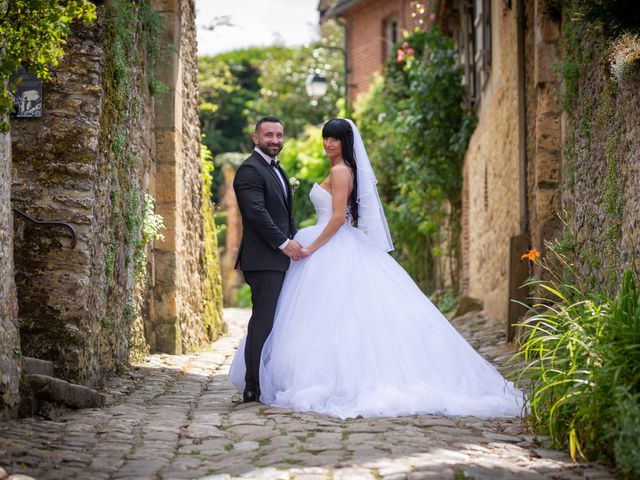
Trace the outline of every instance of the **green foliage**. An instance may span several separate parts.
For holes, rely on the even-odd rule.
[[[242,308],[251,308],[252,304],[251,297],[251,292],[250,288],[248,284],[244,283],[236,292],[236,303],[237,307]]]
[[[12,111],[13,101],[9,91],[16,85],[7,87],[9,79],[21,66],[44,80],[50,79],[50,68],[57,66],[64,53],[63,46],[70,31],[71,25],[76,18],[90,24],[96,17],[95,6],[87,0],[9,0],[7,10],[3,12],[2,6],[4,2],[0,2],[0,43],[2,50],[0,61],[0,119]],[[3,120],[0,123],[0,132],[8,132],[9,123]]]
[[[450,288],[448,289],[438,290],[431,295],[430,299],[442,314],[446,316],[447,315],[455,311],[459,303],[460,297],[460,292],[454,289]]]
[[[134,263],[134,272],[138,281],[143,282],[146,277],[147,255],[147,245],[154,240],[163,240],[164,238],[160,231],[165,228],[163,217],[155,212],[155,200],[149,194],[145,194],[145,198],[142,221],[142,231],[141,236],[135,244],[135,250],[133,255]],[[140,227],[137,221],[131,226],[137,230]]]
[[[329,164],[324,151],[321,128],[307,125],[299,137],[286,140],[285,144],[279,158],[284,169],[288,172],[289,176],[298,179],[300,183],[299,187],[295,189],[293,197],[296,220],[299,226],[303,227],[315,222],[315,210],[309,198],[309,194],[314,183],[322,181],[329,174]]]
[[[105,261],[105,277],[106,285],[109,286],[113,285],[114,281],[114,273],[116,256],[117,248],[117,244],[111,242],[108,247],[106,256]]]
[[[572,0],[564,2],[574,8],[574,13],[575,17],[590,23],[596,23],[603,27],[608,36],[614,37],[624,32],[640,32],[640,11],[636,0]]]
[[[201,154],[203,186],[202,197],[202,213],[204,220],[204,237],[205,275],[202,286],[203,310],[203,321],[208,340],[214,340],[224,329],[222,314],[223,303],[222,282],[221,277],[216,226],[214,215],[214,208],[210,199],[214,169],[211,152],[205,145],[201,145]]]
[[[344,61],[341,55],[326,47],[342,46],[342,28],[332,20],[323,24],[320,41],[298,48],[270,52],[261,64],[259,81],[260,89],[258,98],[253,102],[249,102],[249,125],[253,125],[258,118],[269,115],[279,118],[284,124],[286,137],[296,137],[302,133],[306,125],[317,125],[338,114],[338,101],[343,98],[344,68]],[[305,81],[313,71],[321,71],[327,78],[328,86],[327,93],[319,99],[313,100],[306,93]]]
[[[435,27],[425,31],[417,30],[407,35],[398,55],[388,61],[382,78],[376,80],[367,94],[357,106],[357,119],[379,182],[380,193],[389,208],[387,212],[399,259],[424,290],[432,290],[438,286],[435,258],[443,254],[456,260],[459,256],[459,241],[461,206],[462,164],[468,141],[475,125],[475,117],[462,107],[465,93],[460,81],[462,73],[456,62],[456,51],[453,40],[445,36]],[[457,261],[453,261],[452,276],[456,284]]]
[[[247,103],[257,98],[260,87],[258,81],[261,64],[268,55],[283,55],[286,50],[282,47],[269,47],[267,48],[252,48],[240,50],[211,57],[202,57],[198,58],[199,80],[199,116],[204,137],[203,142],[209,149],[217,155],[224,152],[246,151],[252,148],[251,139],[244,133],[247,126]]]
[[[546,295],[531,308],[532,316],[522,324],[524,341],[516,358],[524,360],[526,364],[519,379],[528,386],[530,415],[528,419],[536,431],[549,435],[557,446],[567,448],[574,459],[580,456],[588,459],[613,460],[627,478],[636,478],[640,473],[640,451],[638,447],[640,432],[640,316],[639,292],[631,271],[625,271],[618,293],[614,298],[595,292],[588,293],[581,287],[582,281],[575,273],[568,258],[551,245],[547,245],[548,256],[540,266],[550,274],[550,281],[533,281]],[[560,267],[571,271],[576,284],[567,283],[558,272]]]

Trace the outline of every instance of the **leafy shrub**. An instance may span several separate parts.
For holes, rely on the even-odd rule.
[[[244,283],[236,292],[236,306],[240,308],[251,308],[252,306],[251,296],[251,292],[250,288],[248,284]]]
[[[519,381],[529,386],[530,422],[534,429],[549,436],[557,447],[568,448],[573,458],[613,460],[621,473],[630,478],[640,476],[640,325],[639,289],[630,270],[625,270],[618,294],[613,298],[594,292],[589,292],[562,281],[556,274],[559,265],[565,269],[571,267],[566,257],[556,251],[549,245],[549,257],[541,266],[550,272],[551,281],[532,281],[548,298],[542,298],[531,308],[532,316],[521,325],[525,332],[524,341],[516,357],[524,360],[526,365],[521,373]]]
[[[453,39],[444,36],[436,25],[426,31],[418,29],[407,35],[397,51],[397,55],[386,63],[383,77],[376,80],[365,97],[361,99],[356,109],[358,122],[379,182],[380,193],[388,208],[387,212],[399,259],[412,276],[424,290],[430,291],[441,286],[441,275],[436,266],[438,257],[444,255],[450,259],[450,276],[456,286],[460,250],[459,243],[463,157],[476,121],[473,114],[463,108],[464,89],[461,83],[462,71],[456,64],[457,54]]]

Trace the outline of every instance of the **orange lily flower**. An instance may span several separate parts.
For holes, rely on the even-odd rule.
[[[540,257],[541,253],[537,250],[536,249],[532,249],[525,253],[521,256],[521,260],[528,259],[533,262],[539,257]]]

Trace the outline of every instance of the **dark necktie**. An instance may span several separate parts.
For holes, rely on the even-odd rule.
[[[273,167],[277,169],[278,169],[279,165],[280,162],[277,160],[272,160],[271,165]]]

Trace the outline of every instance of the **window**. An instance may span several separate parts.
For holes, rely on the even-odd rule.
[[[463,82],[467,90],[469,106],[475,108],[479,103],[482,91],[489,77],[491,69],[491,0],[462,0],[461,17],[461,26],[458,36],[458,42],[460,53],[459,60],[464,72],[464,78]]]
[[[383,22],[385,46],[384,50],[384,58],[394,55],[394,47],[400,40],[400,27],[399,20],[397,15],[392,15],[394,16],[389,17]]]

